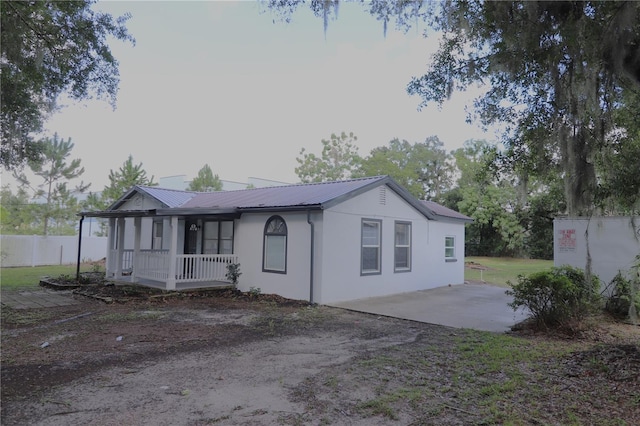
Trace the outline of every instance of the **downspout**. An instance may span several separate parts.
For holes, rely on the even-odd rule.
[[[307,222],[310,226],[310,281],[309,302],[313,305],[313,296],[314,274],[314,224],[311,220],[310,214],[310,210],[307,210]]]
[[[77,256],[76,277],[76,281],[79,282],[80,280],[80,268],[81,256],[82,234],[83,223],[85,216],[81,215],[79,226],[78,248]]]

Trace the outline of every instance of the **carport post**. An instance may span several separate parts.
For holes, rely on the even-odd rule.
[[[86,216],[82,215],[81,215],[79,223],[79,228],[78,245],[77,256],[76,277],[76,281],[79,282],[80,280],[80,268],[81,256],[82,236],[82,232],[84,217]]]

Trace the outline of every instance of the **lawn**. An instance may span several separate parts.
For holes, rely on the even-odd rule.
[[[483,257],[465,257],[465,281],[481,281],[505,287],[508,287],[507,281],[516,283],[518,275],[526,275],[553,267],[553,260],[524,259],[508,258]]]
[[[13,291],[38,288],[40,279],[45,276],[56,277],[62,275],[66,275],[75,276],[76,272],[76,264],[71,265],[58,265],[48,266],[0,268],[0,288],[4,291],[8,290]],[[81,272],[87,272],[93,270],[92,266],[86,265],[81,265]]]
[[[502,286],[508,287],[507,281],[515,282],[519,274],[528,274],[553,267],[553,261],[547,260],[481,257],[466,257],[465,280],[470,281],[481,281]],[[62,275],[69,275],[74,276],[76,272],[76,265],[55,265],[51,266],[0,268],[0,287],[4,290],[14,290],[38,287],[40,278],[44,276],[56,277]],[[87,272],[93,270],[91,265],[81,265],[81,272]],[[483,270],[468,267],[471,261],[473,266],[485,268]]]

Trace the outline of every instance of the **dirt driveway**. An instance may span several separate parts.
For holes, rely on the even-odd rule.
[[[305,411],[305,402],[290,398],[289,394],[306,378],[377,349],[412,342],[429,328],[417,324],[355,313],[327,307],[310,307],[303,303],[281,299],[254,301],[222,297],[210,298],[203,294],[185,298],[171,298],[139,303],[109,304],[76,296],[81,303],[46,310],[12,311],[3,320],[2,425],[124,425],[151,424],[155,425],[208,424],[220,421],[224,424],[274,424],[301,417]],[[22,323],[11,324],[13,317]]]
[[[107,303],[74,294],[77,304],[46,309],[2,310],[2,425],[285,425],[479,424],[509,423],[512,419],[533,419],[531,423],[563,424],[572,419],[640,419],[640,395],[636,394],[640,380],[640,352],[633,342],[640,334],[631,334],[612,341],[620,363],[633,367],[614,377],[602,370],[593,372],[594,361],[612,354],[595,352],[592,342],[557,344],[532,340],[438,326],[286,300],[275,296],[194,293],[175,296],[158,295],[133,296],[124,291],[125,303]],[[613,410],[603,403],[577,411],[570,404],[579,404],[586,395],[608,395],[614,387],[618,402]],[[493,347],[510,351],[494,371],[490,367]],[[497,407],[490,401],[496,385],[496,398],[508,397]],[[506,379],[528,384],[502,388]],[[558,392],[563,392],[562,400],[570,406],[558,405]],[[527,363],[533,355],[540,358],[534,366]],[[609,329],[598,337],[613,335]]]

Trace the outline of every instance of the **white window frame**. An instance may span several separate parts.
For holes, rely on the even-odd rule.
[[[288,228],[284,219],[279,215],[272,216],[266,221],[263,234],[263,258],[262,271],[265,272],[286,274],[287,268],[287,255],[288,233]],[[272,245],[271,240],[275,241],[282,239],[277,237],[284,237],[284,244],[282,244],[283,256],[282,266],[280,267],[268,264],[270,257],[270,248]],[[269,229],[271,223],[276,220],[281,220],[284,226],[284,229],[278,232],[270,232]]]
[[[382,259],[382,220],[374,219],[362,219],[361,224],[361,269],[361,275],[378,275],[382,273],[381,261]],[[365,262],[365,250],[373,248],[377,249],[377,255],[376,257],[377,269],[365,269],[364,260]],[[377,244],[365,244],[365,225],[369,226],[374,225],[377,227]]]
[[[394,272],[410,272],[412,265],[412,223],[405,221],[395,221],[394,226]],[[407,231],[408,241],[407,243],[401,244],[398,241],[398,235],[399,237],[398,228],[399,225],[408,227]],[[407,266],[398,266],[398,249],[403,249],[407,251],[406,256]]]
[[[164,220],[154,220],[152,227],[152,242],[151,248],[154,250],[162,250],[163,248]]]
[[[449,262],[457,261],[456,260],[456,244],[455,240],[456,240],[455,236],[445,236],[445,260]],[[452,244],[448,244],[451,240]]]

